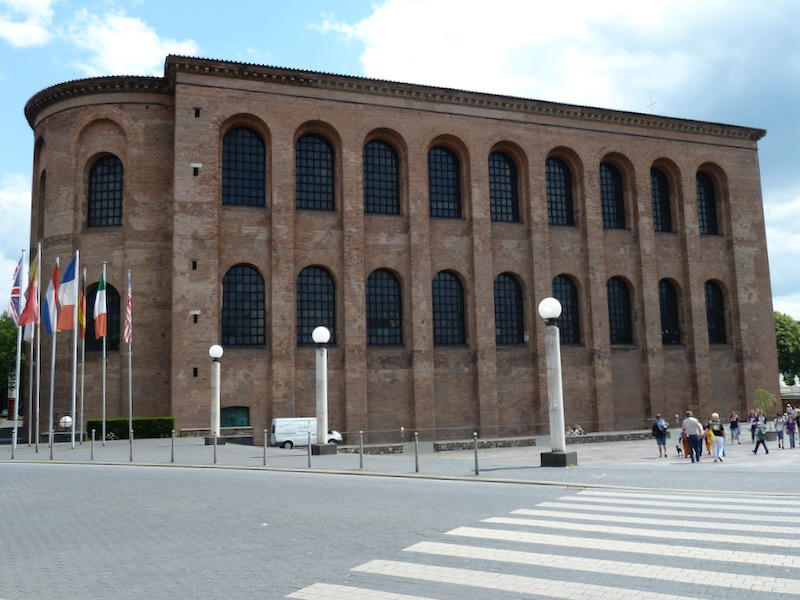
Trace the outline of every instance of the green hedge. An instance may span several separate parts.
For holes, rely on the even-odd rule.
[[[156,418],[133,418],[134,439],[155,438],[163,438],[170,437],[175,425],[173,417],[160,417]],[[106,433],[107,439],[128,439],[129,419],[125,418],[106,419]],[[92,428],[96,433],[96,439],[100,439],[102,435],[102,419],[97,419],[87,420],[87,437],[91,436]]]

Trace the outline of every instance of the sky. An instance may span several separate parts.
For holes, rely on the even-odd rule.
[[[800,4],[797,0],[577,0],[566,2],[539,0],[243,0],[224,4],[207,0],[0,0],[0,277],[0,310],[7,308],[14,266],[29,243],[33,134],[22,113],[27,100],[41,89],[70,80],[107,75],[162,75],[166,54],[204,57],[398,81],[760,128],[769,133],[758,143],[774,309],[800,319],[800,110],[800,44],[796,41]]]

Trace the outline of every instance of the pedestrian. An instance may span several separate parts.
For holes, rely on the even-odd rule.
[[[750,410],[748,417],[748,423],[751,433],[751,439],[752,443],[755,443],[756,430],[758,421],[757,420],[757,416],[755,410]]]
[[[777,413],[775,421],[775,429],[777,436],[777,443],[779,449],[785,449],[784,440],[784,431],[786,420],[786,415],[781,413]]]
[[[757,440],[753,453],[756,454],[760,445],[764,447],[766,454],[769,454],[769,451],[766,445],[767,434],[766,429],[766,424],[758,424],[756,436]]]
[[[789,438],[790,444],[790,448],[793,449],[795,448],[795,438],[797,431],[797,425],[795,417],[789,415],[786,424],[786,433]]]
[[[733,443],[734,439],[740,444],[740,437],[739,420],[738,415],[735,411],[730,414],[730,425],[731,443]]]
[[[666,442],[668,427],[666,420],[662,418],[660,414],[656,414],[652,427],[652,436],[656,439],[659,452],[659,457],[667,458],[667,451]]]
[[[710,445],[711,449],[711,454],[715,462],[723,462],[725,435],[725,431],[720,419],[719,414],[715,412],[712,414],[706,430],[706,438]]]
[[[692,463],[700,461],[701,441],[700,437],[703,432],[703,427],[697,419],[693,415],[692,411],[687,410],[685,419],[683,420],[682,427],[686,434]]]

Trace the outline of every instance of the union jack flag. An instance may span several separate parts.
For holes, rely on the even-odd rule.
[[[20,326],[20,316],[22,312],[23,304],[23,299],[21,286],[22,282],[22,276],[23,258],[21,258],[16,268],[15,269],[13,278],[14,280],[12,287],[8,312],[15,325]]]

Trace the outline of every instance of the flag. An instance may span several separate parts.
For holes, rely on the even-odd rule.
[[[61,307],[61,311],[58,319],[57,328],[58,331],[67,331],[73,329],[74,315],[76,300],[77,284],[76,271],[77,253],[70,262],[64,272],[58,292],[58,300]]]
[[[38,320],[38,291],[37,286],[39,266],[39,258],[38,253],[30,264],[29,279],[29,284],[25,296],[25,306],[20,318],[20,325],[31,323],[36,323]]]
[[[105,275],[105,268],[103,269],[96,293],[93,316],[95,323],[95,338],[98,339],[107,335],[107,311],[106,298]]]
[[[14,271],[13,282],[8,312],[15,325],[19,326],[21,325],[20,321],[23,305],[24,307],[21,286],[22,279],[23,255]]]
[[[123,331],[123,339],[124,343],[131,344],[132,334],[132,295],[130,279],[130,272],[128,273],[127,290],[124,326]]]
[[[57,299],[58,293],[58,262],[57,260],[53,275],[48,285],[43,305],[42,318],[45,328],[46,334],[52,334],[56,331],[56,327],[58,315]]]
[[[78,326],[81,339],[85,339],[86,327],[86,308],[85,285],[85,273],[81,281],[81,286],[79,290],[78,309]]]

